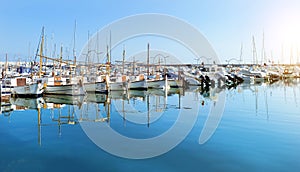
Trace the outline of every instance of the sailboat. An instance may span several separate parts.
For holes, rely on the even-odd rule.
[[[99,52],[98,47],[98,33],[97,36],[97,47],[96,51],[98,62],[98,64],[92,64],[90,58],[91,58],[90,55],[91,49],[90,51],[89,41],[90,43],[89,32],[88,35],[88,42],[86,58],[85,64],[83,72],[83,81],[84,87],[87,93],[107,93],[108,91],[108,86],[109,76],[99,72],[99,68],[106,67],[108,66],[105,64],[99,64],[99,59],[100,59],[99,55],[103,52]]]
[[[143,74],[141,74],[137,76],[132,76],[128,77],[131,78],[127,81],[129,81],[128,84],[128,88],[131,90],[147,90],[148,86],[147,88],[147,83],[145,79]]]
[[[34,81],[30,78],[24,77],[18,77],[16,78],[10,78],[11,82],[11,86],[13,86],[12,90],[11,92],[13,96],[18,97],[38,97],[42,96],[44,90],[43,89],[43,85],[41,84],[41,80]]]
[[[60,66],[60,74],[58,75],[55,74],[55,71],[52,72],[52,76],[45,79],[46,81],[44,85],[45,85],[45,94],[60,95],[66,95],[77,96],[84,95],[86,94],[86,90],[84,89],[83,82],[81,77],[72,77],[72,70],[73,72],[75,67],[76,69],[76,57],[74,53],[74,65],[69,62],[65,61],[63,63],[62,56],[62,48],[61,46],[60,59],[57,59],[44,56],[41,53],[40,58],[44,58],[59,62]],[[62,63],[69,65],[70,71],[68,72],[71,74],[65,77],[62,77]],[[42,62],[43,61],[39,62],[42,63]],[[56,68],[52,69],[55,70],[55,69]],[[40,69],[41,71],[41,66]]]
[[[12,95],[15,97],[39,97],[42,95],[43,91],[43,87],[39,78],[35,78],[33,77],[29,78],[28,76],[15,76],[7,77],[6,73],[7,63],[7,54],[6,56],[5,73],[2,74],[1,91],[1,99],[8,99]]]
[[[115,77],[111,77],[109,84],[109,87],[110,91],[127,91],[128,89],[127,75],[126,77],[125,75],[119,76],[119,75]]]
[[[43,93],[44,89],[43,90],[42,80],[39,78],[32,76],[31,78],[26,76],[18,76],[16,77],[7,78],[6,80],[6,83],[10,83],[11,92],[12,96],[17,97],[41,97]]]
[[[108,87],[107,83],[108,84],[106,81],[108,80],[104,79],[101,79],[103,80],[92,82],[84,82],[84,87],[86,91],[86,92],[91,93],[107,93],[108,91]]]
[[[74,78],[68,79],[68,83],[67,80],[66,82],[67,78],[63,78],[59,76],[52,76],[54,77],[47,78],[47,84],[45,88],[45,94],[62,95],[67,95],[76,96],[85,95],[86,93],[81,79],[79,78]]]
[[[162,78],[158,72],[155,77],[156,78],[148,79],[147,82],[147,87],[150,89],[169,89],[170,87],[168,80],[167,74],[166,76],[165,74],[165,78]],[[176,82],[175,80],[174,82]],[[174,85],[175,87],[175,84]]]

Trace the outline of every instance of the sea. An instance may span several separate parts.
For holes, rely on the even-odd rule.
[[[168,90],[156,90],[119,92],[113,91],[107,94],[89,94],[85,96],[66,96],[48,95],[38,98],[11,98],[8,102],[1,102],[0,127],[0,171],[4,172],[19,171],[47,171],[51,172],[68,171],[192,171],[299,171],[300,165],[300,79],[282,80],[272,83],[243,84],[232,87],[201,88],[193,87],[185,89],[175,88]]]

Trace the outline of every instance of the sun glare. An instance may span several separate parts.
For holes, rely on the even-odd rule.
[[[271,36],[268,38],[270,42],[272,48],[271,49],[278,53],[276,53],[279,61],[283,63],[297,63],[300,52],[300,13],[298,12],[286,11],[282,13],[277,15],[277,17],[273,16],[272,19],[272,24],[269,31],[271,31]]]
[[[295,13],[288,13],[290,14],[286,14],[281,20],[279,19],[280,22],[278,27],[280,29],[278,34],[279,34],[283,42],[288,45],[295,46],[299,46],[300,38],[300,18],[299,14]]]

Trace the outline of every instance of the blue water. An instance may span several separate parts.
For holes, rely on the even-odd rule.
[[[53,108],[44,106],[41,110],[41,127],[38,126],[38,113],[37,109],[15,110],[9,113],[1,113],[0,118],[0,171],[298,171],[300,164],[299,156],[300,152],[300,81],[287,82],[278,82],[271,85],[264,84],[239,86],[226,91],[226,102],[224,112],[218,127],[210,139],[205,144],[199,144],[198,140],[214,100],[209,97],[204,97],[197,93],[186,93],[180,96],[192,96],[200,105],[198,118],[192,130],[182,142],[169,152],[153,158],[136,160],[118,157],[104,151],[91,141],[79,124],[62,124],[68,120],[72,121],[72,112],[76,112],[75,121],[79,121],[82,112],[82,124],[88,124],[87,119],[94,119],[97,112],[106,118],[107,106],[102,103],[98,104],[85,104],[80,107],[73,105],[66,105],[60,108]],[[180,108],[188,108],[179,106],[179,94],[168,95],[166,103],[163,95],[153,95],[149,94],[151,112],[162,108],[164,112],[154,122],[147,123],[148,116],[141,117],[146,123],[137,124],[125,118],[130,114],[128,108],[120,112],[116,109],[116,105],[128,104],[135,107],[140,113],[147,111],[147,95],[143,98],[133,98],[125,100],[117,99],[111,99],[111,112],[109,121],[104,122],[120,134],[130,137],[140,139],[154,137],[169,129],[176,121]],[[54,121],[61,118],[61,121]]]

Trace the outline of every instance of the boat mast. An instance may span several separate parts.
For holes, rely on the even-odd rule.
[[[257,51],[256,53],[255,39],[253,35],[252,37],[253,51],[253,63],[256,64],[257,64]]]
[[[106,69],[107,75],[110,76],[110,72],[111,58],[111,31],[110,32],[110,36],[109,38],[110,40],[109,39],[110,48],[107,43],[107,49],[106,50],[107,52],[106,57],[107,55]]]
[[[100,58],[99,45],[99,29],[97,32],[97,36],[96,47],[96,51],[97,61],[98,65],[100,62]]]
[[[43,56],[43,51],[44,37],[44,26],[42,29],[42,40],[40,46],[40,57],[39,72],[39,79],[41,76],[42,70]]]
[[[4,71],[2,75],[2,79],[6,76],[8,65],[8,55],[6,52],[6,56],[5,67]]]
[[[60,65],[60,78],[62,75],[62,57],[63,49],[63,45],[61,45],[60,56],[60,61],[59,59]]]
[[[261,63],[262,65],[265,61],[265,50],[264,41],[265,43],[264,38],[264,33],[263,31],[263,35],[262,46],[262,50],[261,54],[262,52],[261,57]]]
[[[74,41],[73,44],[73,52],[74,62],[74,66],[76,66],[76,51],[75,47],[76,43],[76,27],[77,23],[75,19],[74,31],[73,40]]]
[[[150,45],[148,42],[147,47],[147,76],[148,78],[150,74],[149,73],[149,65],[150,51]]]
[[[48,44],[47,43],[47,35],[45,35],[44,41],[45,47],[43,48],[45,48],[44,52],[44,56],[47,56],[48,49],[47,48]],[[45,64],[47,65],[48,61],[47,57],[45,60]]]
[[[241,64],[242,60],[243,48],[243,43],[241,43],[240,56],[240,60],[239,60]]]
[[[124,76],[125,66],[125,46],[123,46],[123,53],[122,66],[122,73]]]
[[[134,55],[133,58],[133,67],[132,71],[133,71],[132,75],[134,75],[136,66],[135,57]]]
[[[110,59],[109,48],[107,44],[107,59],[106,70],[109,77],[110,75]]]
[[[86,61],[85,62],[89,69],[89,67],[90,63],[89,65],[90,61],[89,55],[90,51],[90,35],[88,30],[88,41],[87,50]]]
[[[112,46],[112,42],[111,29],[110,32],[110,41],[109,39],[110,42],[109,55],[110,59],[111,58],[111,52]],[[109,62],[111,62],[111,59],[110,60],[109,58]]]
[[[271,63],[274,64],[274,62],[273,51],[271,50],[270,54],[271,52]]]

